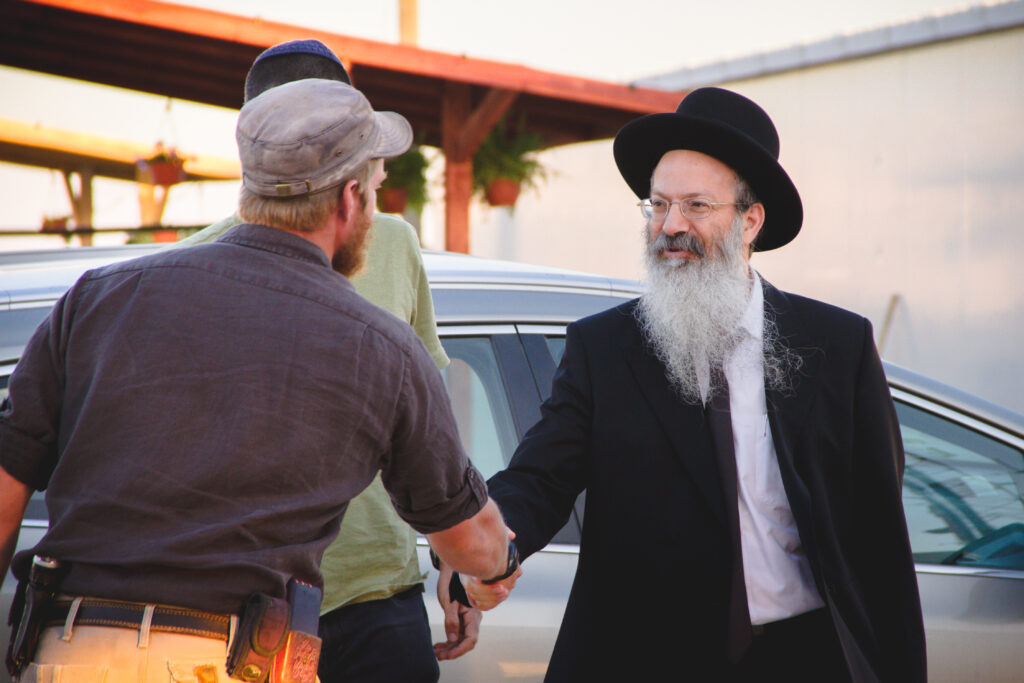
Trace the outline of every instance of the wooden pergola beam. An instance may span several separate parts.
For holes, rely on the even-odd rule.
[[[7,162],[71,171],[87,168],[92,175],[133,181],[136,177],[136,161],[154,155],[153,145],[130,142],[9,119],[0,118],[0,158]],[[185,160],[184,168],[187,180],[232,180],[240,178],[240,165],[237,159],[232,159],[193,154],[178,150],[178,154]]]
[[[482,101],[472,112],[463,124],[456,145],[456,154],[459,159],[472,158],[484,139],[508,110],[517,97],[518,93],[507,90],[494,88],[489,90]]]
[[[83,13],[88,15],[154,27],[166,32],[177,32],[219,41],[230,41],[262,48],[290,39],[309,38],[319,39],[350,64],[372,66],[419,76],[507,89],[559,99],[570,99],[596,106],[603,106],[642,114],[673,109],[679,100],[654,89],[632,87],[603,81],[543,71],[519,65],[440,52],[416,47],[335,34],[311,27],[303,27],[155,0],[24,0],[21,4]],[[108,49],[119,50],[127,37],[123,33],[112,37]],[[180,54],[175,50],[159,50],[161,64],[171,55]],[[207,69],[217,69],[217,59],[208,59],[203,62]],[[231,84],[241,97],[241,79],[233,78]],[[54,21],[53,13],[46,13],[45,20],[48,25]],[[80,56],[79,51],[67,51],[68,55]],[[64,63],[69,59],[63,55],[56,55]]]
[[[176,98],[235,108],[242,104],[242,83],[253,59],[265,48],[288,40],[313,38],[322,41],[342,59],[355,84],[379,110],[393,110],[406,116],[423,144],[440,146],[446,154],[447,248],[459,251],[469,251],[469,201],[472,190],[472,155],[502,114],[526,115],[531,129],[543,136],[545,147],[612,137],[620,127],[638,115],[675,110],[682,94],[543,71],[525,66],[330,33],[326,31],[156,0],[0,0],[4,8],[0,29],[0,64],[76,78]],[[94,162],[92,169],[101,176],[104,167]],[[415,0],[403,0],[407,9],[415,7]],[[14,147],[10,153],[21,154],[25,151]]]

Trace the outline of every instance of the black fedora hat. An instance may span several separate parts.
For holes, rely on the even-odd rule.
[[[693,150],[715,158],[733,169],[747,182],[765,208],[765,221],[754,247],[758,252],[779,248],[791,241],[800,230],[803,215],[800,197],[793,183],[778,162],[779,148],[778,134],[769,116],[754,102],[736,93],[720,88],[707,87],[692,91],[681,101],[675,113],[663,113],[644,116],[628,123],[617,133],[613,147],[614,157],[621,174],[634,193],[642,199],[649,195],[652,172],[666,152],[679,149]]]

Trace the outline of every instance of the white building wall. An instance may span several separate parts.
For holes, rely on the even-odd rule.
[[[756,266],[777,285],[855,310],[871,318],[880,334],[889,300],[899,297],[883,351],[884,358],[1024,412],[1024,278],[1020,274],[1024,246],[1021,206],[1024,201],[1024,27],[845,62],[725,84],[759,102],[771,113],[781,133],[782,160],[805,200],[805,224],[800,237],[787,248],[756,257]]]
[[[869,316],[880,335],[890,301],[897,302],[883,350],[883,357],[1024,413],[1024,276],[1020,275],[1024,238],[1024,28],[1017,28],[718,85],[739,91],[761,104],[774,120],[781,136],[781,160],[802,194],[805,208],[804,229],[795,241],[780,251],[754,255],[754,265],[767,279],[781,288],[828,301]],[[478,207],[473,214],[471,252],[484,256],[514,259],[627,277],[640,277],[640,217],[633,197],[614,168],[610,140],[553,150],[542,156],[554,175],[538,193],[526,193],[511,216],[506,210]]]

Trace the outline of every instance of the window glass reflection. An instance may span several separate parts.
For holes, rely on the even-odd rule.
[[[1019,450],[943,418],[905,404],[896,402],[906,456],[903,498],[915,561],[985,567],[1024,569],[1024,455]]]
[[[516,444],[511,412],[492,344],[488,337],[448,337],[441,340],[452,364],[442,372],[451,400],[463,447],[485,479],[503,468],[510,458]]]

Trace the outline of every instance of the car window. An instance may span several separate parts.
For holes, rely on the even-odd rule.
[[[998,568],[1024,569],[1024,454],[1018,449],[952,420],[897,400],[896,404],[906,454],[903,499],[915,562]]]
[[[546,342],[556,365],[559,364],[564,353],[565,345],[565,335],[546,335],[545,338]]]
[[[517,442],[511,411],[495,352],[490,337],[446,337],[442,339],[443,346],[452,363],[443,372],[464,449],[485,478],[504,468]]]
[[[49,312],[50,308],[46,307],[32,307],[21,309],[14,309],[0,313],[0,362],[12,362],[20,356],[24,346],[33,333]],[[6,391],[6,381],[4,385]]]

